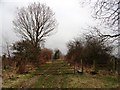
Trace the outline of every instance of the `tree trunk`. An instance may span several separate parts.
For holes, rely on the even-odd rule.
[[[118,75],[118,80],[120,84],[120,59],[118,59],[118,64],[117,65],[118,69],[117,67]]]
[[[17,73],[22,74],[25,72],[25,61],[22,61],[22,58],[19,62],[18,60],[17,66],[18,68]]]
[[[120,36],[118,39],[118,79],[120,83]],[[118,5],[118,10],[119,8],[118,12],[119,10],[118,15],[118,33],[120,33],[120,2]],[[119,84],[119,86],[120,86],[120,85]]]

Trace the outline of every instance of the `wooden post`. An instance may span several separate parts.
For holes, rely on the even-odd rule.
[[[95,60],[93,60],[93,66],[94,64],[93,68],[94,66],[94,71],[97,72],[98,72],[97,68],[97,64]]]
[[[93,68],[95,71],[95,60],[93,60]]]
[[[81,58],[81,64],[82,74],[83,72],[83,62]]]
[[[75,59],[74,61],[74,75],[75,73]]]

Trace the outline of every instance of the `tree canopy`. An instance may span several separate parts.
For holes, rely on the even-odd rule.
[[[34,45],[32,46],[38,47],[42,44],[41,43],[45,41],[46,37],[50,36],[52,31],[55,29],[56,25],[56,20],[53,12],[50,8],[50,7],[45,5],[45,4],[38,3],[34,3],[32,4],[27,7],[23,7],[19,9],[18,10],[17,15],[13,22],[15,32],[19,33],[19,35],[21,35],[23,39],[28,40]]]

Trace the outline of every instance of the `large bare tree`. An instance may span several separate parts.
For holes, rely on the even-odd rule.
[[[96,19],[100,19],[102,20],[102,24],[105,23],[109,26],[110,30],[111,29],[111,27],[114,32],[113,34],[103,34],[99,31],[98,30],[96,31],[100,33],[97,33],[102,37],[109,38],[113,38],[114,40],[118,40],[118,56],[120,60],[120,1],[120,0],[92,0],[88,0],[88,2],[92,2],[93,1],[94,3],[93,5],[94,15]],[[118,68],[119,80],[120,82],[120,61],[119,59],[118,61],[118,65],[119,63]]]
[[[56,25],[56,21],[55,16],[53,12],[50,8],[51,7],[49,7],[44,4],[38,3],[34,3],[32,4],[27,7],[23,7],[19,9],[18,10],[16,17],[13,22],[14,27],[15,31],[15,32],[19,33],[22,37],[23,39],[28,40],[32,43],[34,47],[38,48],[41,44],[46,38],[46,37],[51,35],[52,34],[51,32],[55,29]]]
[[[103,36],[112,38],[119,37],[120,35],[119,29],[120,29],[118,26],[119,26],[119,22],[120,16],[119,18],[120,12],[120,0],[97,0],[97,2],[95,2],[94,8],[95,16],[97,19],[101,19],[103,23],[104,21],[108,26],[109,24],[110,28],[112,28],[114,32],[117,31],[117,33],[115,33],[112,35],[103,35]]]
[[[101,22],[101,24],[103,24],[107,25],[110,30],[112,29],[114,32],[113,34],[102,34],[101,32],[102,37],[105,36],[103,37],[113,38],[117,38],[116,41],[120,36],[120,26],[119,28],[120,24],[119,25],[120,21],[120,0],[86,0],[88,1],[84,0],[86,1],[82,1],[81,0],[82,4],[90,2],[88,3],[92,5],[90,6],[94,9],[92,9],[94,12],[93,17],[100,20]]]

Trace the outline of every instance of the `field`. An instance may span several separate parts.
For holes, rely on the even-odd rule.
[[[74,75],[74,69],[64,61],[62,60],[55,60],[57,61],[48,62],[39,68],[32,72],[27,74],[19,75],[18,74],[14,76],[12,77],[14,78],[4,80],[3,84],[3,88],[20,88],[18,87],[27,88],[115,88],[119,86],[118,81],[116,76],[108,75],[102,75],[100,74],[92,75],[88,73],[86,73],[80,74],[76,72]]]

